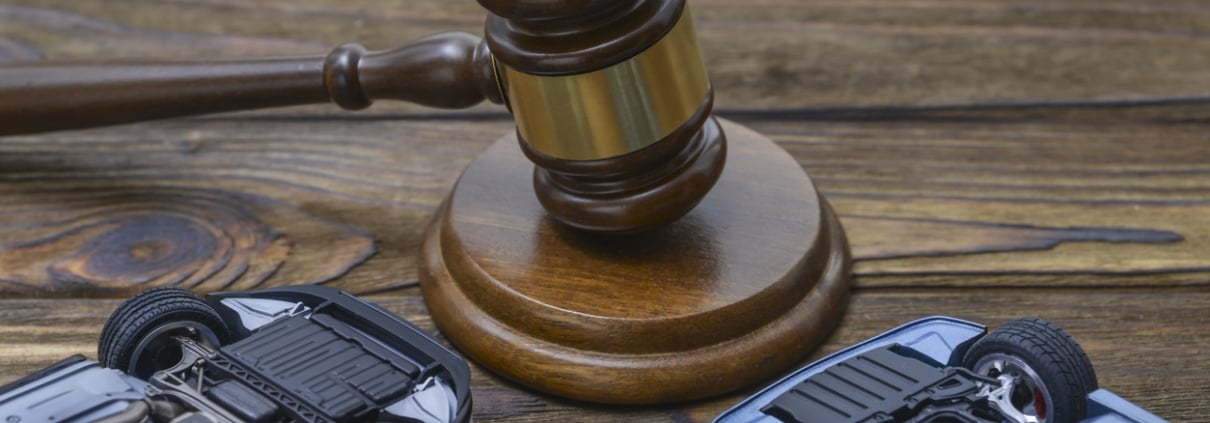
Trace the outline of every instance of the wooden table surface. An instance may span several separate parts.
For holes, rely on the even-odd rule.
[[[1210,1],[1012,0],[703,0],[691,2],[717,95],[717,112],[767,134],[796,157],[840,213],[857,259],[851,308],[815,358],[912,319],[936,313],[996,324],[1017,316],[1053,319],[1082,343],[1094,362],[1101,385],[1172,421],[1204,420],[1210,409],[1210,127]],[[360,293],[435,333],[416,285],[418,246],[424,227],[466,163],[513,126],[498,106],[448,113],[399,104],[380,104],[357,114],[319,105],[0,139],[0,382],[10,381],[73,353],[95,354],[98,330],[119,299],[145,287],[173,284],[206,291],[316,282]],[[136,57],[216,57],[322,53],[345,40],[383,49],[443,29],[479,32],[484,12],[471,0],[194,0],[4,0],[0,2],[0,60]],[[752,390],[702,402],[641,408],[595,406],[537,394],[474,368],[475,419],[507,421],[708,421]]]

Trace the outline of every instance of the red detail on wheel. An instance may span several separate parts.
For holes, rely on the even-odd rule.
[[[1034,406],[1038,419],[1046,419],[1048,411],[1042,391],[1036,388],[1034,390]]]

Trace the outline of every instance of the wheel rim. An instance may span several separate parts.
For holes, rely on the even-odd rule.
[[[216,348],[220,343],[217,336],[212,329],[201,323],[189,321],[180,321],[163,324],[157,327],[141,338],[131,355],[128,367],[130,374],[145,380],[161,370],[171,367],[179,362],[183,356],[180,345],[171,338],[178,336],[187,337],[210,348]]]
[[[1018,382],[1013,394],[1013,404],[1016,409],[1026,416],[1036,418],[1039,423],[1052,423],[1054,404],[1053,397],[1049,390],[1038,374],[1020,358],[1012,355],[997,353],[989,355],[978,360],[974,367],[975,372],[981,375],[992,377],[1007,374],[1014,376]]]

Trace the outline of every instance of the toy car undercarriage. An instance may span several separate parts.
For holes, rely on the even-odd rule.
[[[714,423],[832,422],[1055,423],[1154,423],[1165,421],[1099,386],[1090,359],[1071,336],[1050,322],[1031,318],[1012,320],[991,331],[980,324],[937,315],[908,323],[828,356],[790,374],[721,414]]]
[[[307,285],[253,292],[210,294],[207,303],[187,291],[176,289],[147,291],[128,300],[114,312],[102,333],[97,363],[76,356],[0,389],[0,413],[12,421],[98,421],[107,423],[180,422],[337,422],[360,421],[443,423],[469,420],[469,371],[464,361],[400,318],[341,291]]]
[[[816,421],[931,422],[944,421],[977,423],[990,422],[1038,423],[1046,414],[1041,388],[1028,386],[1030,376],[1021,374],[1005,361],[994,363],[996,377],[982,376],[962,367],[939,367],[912,356],[911,351],[894,344],[853,357],[804,381],[770,403],[761,410],[784,421],[812,422]]]
[[[413,416],[425,401],[436,406],[433,411],[424,412],[436,421],[446,421],[455,412],[452,391],[438,377],[422,375],[419,367],[407,361],[382,359],[389,354],[371,354],[365,346],[374,347],[373,341],[343,323],[321,314],[309,318],[297,315],[274,321],[261,329],[256,336],[216,349],[187,337],[174,337],[170,340],[179,345],[182,357],[175,366],[154,373],[148,380],[148,397],[162,399],[148,402],[148,414],[153,410],[173,411],[167,417],[180,417],[187,408],[206,418],[195,421],[232,422],[270,422],[283,415],[295,421],[342,421],[367,418],[372,410],[380,421],[390,421],[385,416]],[[142,413],[128,413],[133,418],[126,420],[111,418],[105,422],[142,422]],[[177,403],[186,406],[179,410],[172,409]]]

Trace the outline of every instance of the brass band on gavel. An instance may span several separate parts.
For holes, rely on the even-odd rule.
[[[710,85],[687,4],[677,23],[660,40],[644,51],[620,63],[585,73],[566,75],[536,75],[516,70],[501,62],[496,62],[498,81],[506,97],[506,102],[515,118],[519,135],[532,149],[554,158],[574,160],[594,160],[618,156],[639,150],[660,140],[688,121],[702,106],[710,92]]]

